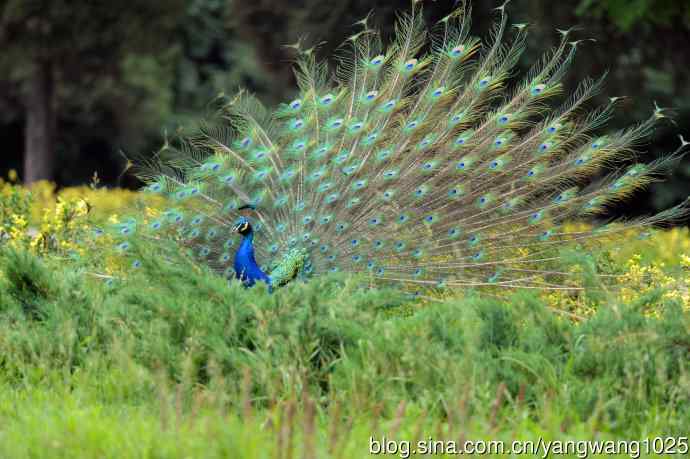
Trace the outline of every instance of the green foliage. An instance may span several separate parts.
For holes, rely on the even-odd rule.
[[[268,457],[290,435],[299,451],[315,449],[321,457],[365,457],[369,436],[397,430],[398,438],[411,439],[420,428],[423,436],[456,438],[459,419],[466,438],[534,438],[629,438],[686,434],[690,387],[690,315],[671,300],[657,299],[661,315],[651,318],[641,308],[605,297],[591,316],[575,322],[557,314],[535,294],[523,291],[504,299],[478,296],[454,297],[426,304],[407,301],[394,291],[369,289],[365,279],[334,276],[292,283],[270,295],[263,286],[247,290],[189,264],[147,263],[125,282],[116,282],[108,287],[85,272],[52,258],[38,259],[28,253],[5,248],[0,269],[0,429],[0,457],[40,457],[48,448],[65,457],[110,457],[117,449],[119,457]],[[136,432],[137,441],[120,444],[118,432]]]
[[[6,182],[0,178],[0,240],[4,239],[10,232],[10,228],[16,224],[16,217],[19,215],[24,215],[28,214],[31,202],[30,193],[25,189],[10,182]]]
[[[33,257],[30,253],[9,248],[3,248],[0,252],[2,256],[1,263],[1,268],[4,275],[0,282],[4,294],[8,296],[8,302],[3,305],[7,307],[13,303],[20,306],[25,315],[33,319],[38,319],[42,318],[41,309],[46,303],[54,298],[55,294],[56,280],[40,259]]]
[[[607,0],[603,1],[587,0],[582,0],[576,10],[577,14],[592,13],[595,17],[600,17],[605,14],[619,27],[625,31],[640,23],[648,22],[654,24],[670,25],[675,20],[683,21],[690,26],[690,3],[673,0]]]

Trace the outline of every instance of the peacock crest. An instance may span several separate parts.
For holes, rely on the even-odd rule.
[[[602,136],[595,135],[611,115],[619,99],[589,111],[584,104],[601,90],[602,79],[584,81],[569,95],[560,84],[580,44],[562,30],[560,44],[546,53],[523,78],[510,78],[525,45],[528,29],[523,23],[510,27],[504,6],[487,42],[470,36],[470,7],[462,5],[429,32],[423,24],[420,5],[399,17],[394,40],[386,46],[366,27],[349,39],[333,73],[310,52],[303,52],[295,65],[300,97],[269,112],[253,97],[242,91],[221,108],[220,122],[165,147],[159,155],[141,165],[148,193],[164,195],[173,205],[146,226],[135,219],[120,225],[118,245],[126,254],[131,235],[144,231],[152,241],[174,241],[222,275],[253,285],[258,280],[281,286],[294,278],[334,272],[364,273],[379,282],[404,283],[416,291],[427,288],[494,286],[548,289],[561,287],[567,274],[552,268],[562,248],[595,240],[628,228],[654,225],[686,213],[682,207],[633,221],[569,230],[566,223],[603,215],[608,206],[658,178],[666,165],[679,156],[687,143],[663,159],[650,164],[634,163],[636,149],[665,113],[659,107],[641,124]]]

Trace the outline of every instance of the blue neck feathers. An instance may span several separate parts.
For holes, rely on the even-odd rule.
[[[240,280],[247,287],[251,287],[258,281],[264,281],[270,285],[270,278],[261,269],[256,262],[254,254],[253,239],[253,230],[247,234],[242,236],[242,241],[235,255],[234,263],[235,277]]]

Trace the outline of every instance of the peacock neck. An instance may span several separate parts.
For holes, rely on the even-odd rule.
[[[241,280],[245,285],[250,286],[254,285],[257,280],[262,280],[270,283],[269,278],[261,269],[256,262],[254,254],[253,239],[253,231],[243,236],[241,243],[236,253],[234,265],[237,278]]]
[[[245,247],[253,253],[254,249],[253,248],[253,232],[251,232],[247,234],[242,236],[242,238],[241,247]]]
[[[236,260],[240,262],[245,265],[250,265],[253,267],[259,267],[256,263],[254,255],[253,238],[253,231],[248,234],[242,236],[242,240],[236,254]]]

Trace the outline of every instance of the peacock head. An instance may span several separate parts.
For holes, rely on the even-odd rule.
[[[248,219],[242,216],[236,221],[235,225],[232,230],[244,236],[249,235],[252,231],[252,227]]]

